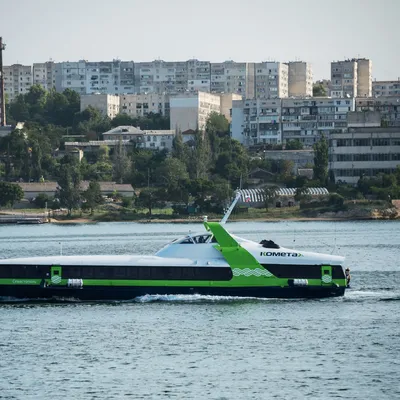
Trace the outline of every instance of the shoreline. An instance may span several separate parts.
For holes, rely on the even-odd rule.
[[[302,217],[280,218],[244,218],[232,219],[228,222],[282,222],[286,221],[301,222],[307,222],[316,221],[320,222],[327,221],[325,222],[350,221],[376,221],[397,220],[395,219],[380,217],[374,217],[356,217],[352,218],[344,217]],[[158,218],[150,219],[124,220],[103,221],[99,221],[87,218],[66,219],[58,220],[51,217],[49,223],[65,225],[72,224],[93,224],[105,222],[108,223],[122,222],[143,224],[158,223],[182,224],[197,223],[202,223],[204,219],[195,219],[191,220],[185,219],[156,219]],[[221,219],[208,219],[208,221],[215,222],[219,222]]]

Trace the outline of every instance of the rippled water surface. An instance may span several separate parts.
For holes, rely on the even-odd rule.
[[[285,247],[345,255],[352,272],[352,287],[343,298],[316,300],[262,300],[199,296],[147,296],[127,302],[84,303],[71,300],[63,303],[9,302],[0,304],[0,399],[148,399],[165,398],[188,399],[326,399],[335,398],[358,399],[400,399],[400,224],[396,222],[366,222],[311,222],[233,223],[226,225],[231,232],[252,240],[271,239]],[[4,258],[53,254],[123,254],[130,253],[151,254],[171,240],[188,232],[202,231],[202,225],[105,223],[94,225],[76,225],[0,226],[0,256]]]

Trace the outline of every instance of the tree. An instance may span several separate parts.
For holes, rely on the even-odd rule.
[[[173,140],[172,147],[172,149],[171,156],[179,160],[187,165],[189,157],[188,151],[188,147],[184,144],[183,139],[181,132],[177,132]]]
[[[159,206],[163,206],[163,201],[165,198],[165,190],[158,188],[159,189],[148,187],[150,188],[145,188],[141,190],[136,202],[139,207],[146,207],[149,211],[149,216],[152,217],[152,211],[155,207]]]
[[[206,133],[210,146],[211,152],[210,157],[214,162],[216,161],[220,151],[221,139],[229,137],[229,122],[224,115],[212,112],[207,119],[205,129]]]
[[[134,125],[134,119],[132,118],[128,115],[124,113],[120,113],[113,118],[111,122],[112,127],[125,126],[130,126]]]
[[[208,141],[205,135],[201,132],[197,131],[195,134],[195,146],[191,149],[190,156],[189,171],[192,178],[196,179],[203,178],[207,178],[210,165],[210,150]]]
[[[67,207],[68,211],[68,215],[70,216],[72,212],[72,209],[76,208],[79,206],[81,198],[81,187],[80,189],[81,179],[79,166],[66,156],[65,156],[61,163],[57,179],[58,187],[56,191],[56,198],[58,198],[61,206]]]
[[[302,150],[303,148],[303,143],[298,139],[294,139],[296,140],[289,140],[286,144],[285,149],[288,150]]]
[[[91,214],[93,214],[95,208],[104,203],[104,200],[102,196],[101,191],[100,184],[96,181],[90,181],[89,184],[88,188],[82,193],[83,197],[86,201],[86,207],[90,209]]]
[[[277,193],[279,189],[279,187],[277,186],[268,186],[264,188],[264,204],[267,212],[269,208],[269,206],[270,204],[275,201],[277,197]]]
[[[50,203],[50,197],[45,193],[41,193],[34,199],[34,203],[37,207],[41,208],[45,208],[46,207],[46,203]]]
[[[327,95],[326,91],[324,87],[321,83],[315,83],[313,86],[313,97],[326,97]]]
[[[224,115],[220,114],[216,112],[211,112],[208,117],[206,122],[205,131],[209,134],[216,134],[219,136],[225,136],[230,133],[229,132],[230,127],[229,122]]]
[[[278,169],[280,174],[283,179],[286,179],[293,175],[294,162],[290,160],[279,160],[278,163]]]
[[[120,139],[117,146],[115,147],[113,157],[113,178],[115,182],[120,183],[124,182],[130,170],[131,166],[130,160],[127,155],[125,146],[123,144],[121,139]]]
[[[98,150],[97,159],[100,162],[107,162],[109,159],[109,147],[106,145],[101,145]]]
[[[20,201],[24,197],[24,193],[21,187],[17,184],[6,182],[0,182],[0,206],[4,206],[11,205],[11,207],[13,207],[15,202]]]
[[[187,171],[186,166],[183,162],[175,158],[166,158],[163,163],[156,171],[156,175],[158,179],[159,183],[165,185],[168,191],[173,197],[177,195],[180,188],[180,184],[189,180],[189,176]]]
[[[297,188],[295,193],[294,200],[297,202],[307,201],[311,199],[311,197],[309,194],[309,188],[305,186],[301,187],[299,187]]]
[[[324,135],[314,146],[314,165],[313,169],[314,179],[318,180],[323,187],[327,184],[328,172],[328,166],[329,154],[328,143]]]

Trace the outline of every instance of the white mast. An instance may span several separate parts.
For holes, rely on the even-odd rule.
[[[237,191],[235,198],[223,217],[220,222],[221,224],[225,224],[233,210],[238,201],[241,196],[241,195],[240,191]]]

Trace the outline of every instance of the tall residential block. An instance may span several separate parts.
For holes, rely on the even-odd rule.
[[[254,64],[255,72],[255,98],[265,99],[274,98],[283,98],[288,97],[288,65],[280,62],[262,62]]]
[[[312,97],[313,93],[313,74],[311,64],[306,62],[298,61],[293,62],[288,62],[288,93],[289,97]]]
[[[336,61],[331,63],[331,82],[330,95],[333,97],[372,97],[372,61],[367,59],[354,59],[356,58],[343,61]]]
[[[18,95],[27,93],[32,85],[33,85],[32,66],[26,66],[19,64],[15,64],[11,66],[3,66],[4,78],[4,83],[5,93],[7,96],[9,101],[15,100]]]
[[[247,63],[243,62],[226,61],[221,63],[211,63],[211,93],[234,93],[239,94],[245,96],[246,92],[246,87]]]
[[[331,82],[330,95],[333,97],[357,97],[357,69],[358,65],[356,59],[351,60],[332,62],[331,65]]]
[[[372,61],[368,59],[357,59],[357,74],[358,72],[357,81],[357,97],[372,97]]]
[[[70,89],[75,91],[80,94],[87,94],[86,75],[86,62],[83,60],[76,62],[64,62],[56,64],[55,74],[56,86],[56,90],[60,92],[64,91],[66,89]]]
[[[49,61],[44,63],[33,63],[33,84],[37,84],[41,85],[44,89],[49,90],[56,88],[56,65],[53,61]]]

